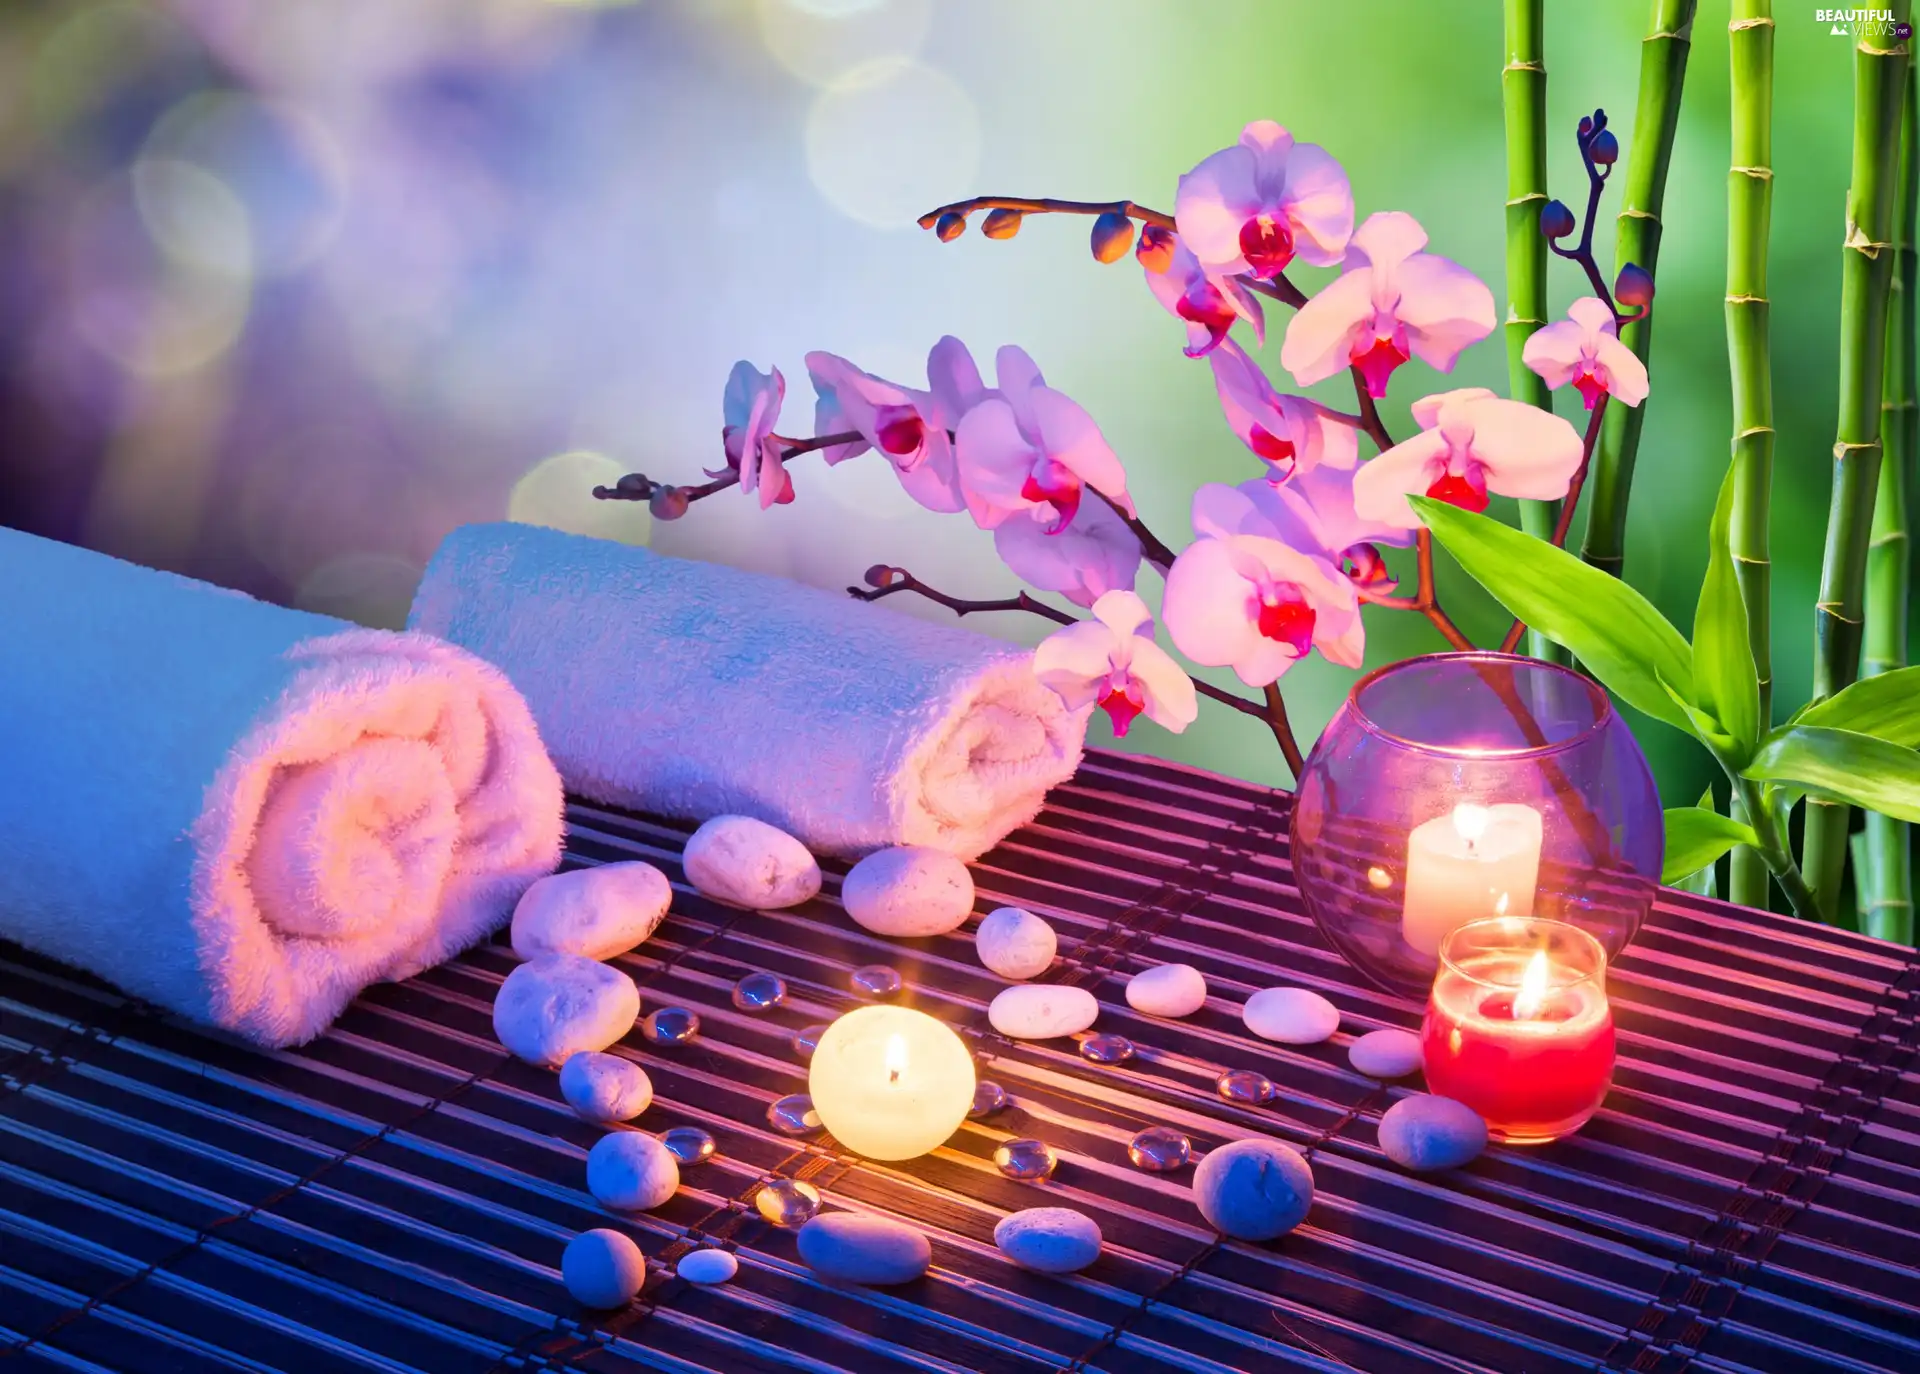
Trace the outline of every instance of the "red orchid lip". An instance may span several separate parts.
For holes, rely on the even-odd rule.
[[[1254,275],[1270,278],[1284,270],[1294,256],[1294,238],[1290,224],[1271,214],[1263,213],[1247,219],[1240,228],[1238,240],[1242,254]]]
[[[1287,584],[1277,589],[1277,599],[1270,600],[1263,596],[1255,598],[1253,610],[1255,623],[1261,635],[1290,647],[1295,658],[1304,658],[1311,648],[1317,616],[1315,610],[1296,586]]]
[[[1021,488],[1021,497],[1030,502],[1052,506],[1056,514],[1055,523],[1047,530],[1047,534],[1059,534],[1070,525],[1076,514],[1082,498],[1082,483],[1068,471],[1065,483],[1057,485],[1041,481],[1033,472],[1027,476]],[[1058,464],[1048,460],[1051,467],[1060,468]]]
[[[1278,437],[1259,425],[1253,425],[1248,438],[1249,446],[1255,454],[1281,471],[1277,480],[1282,481],[1292,476],[1297,460],[1296,447],[1291,441]]]
[[[1144,702],[1137,683],[1129,680],[1125,688],[1112,687],[1098,702],[1099,708],[1107,712],[1112,723],[1113,732],[1116,737],[1125,737],[1132,722],[1144,709]]]
[[[1434,480],[1425,493],[1428,497],[1449,503],[1473,513],[1482,513],[1488,508],[1490,498],[1484,481],[1476,469],[1471,475],[1446,472]]]

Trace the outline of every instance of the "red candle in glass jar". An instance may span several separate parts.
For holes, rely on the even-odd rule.
[[[1615,1059],[1615,1031],[1604,988],[1605,954],[1597,941],[1573,925],[1544,919],[1493,918],[1464,924],[1446,937],[1423,1028],[1424,1071],[1430,1091],[1462,1102],[1486,1119],[1491,1137],[1514,1144],[1544,1143],[1575,1131],[1596,1112],[1610,1087]]]

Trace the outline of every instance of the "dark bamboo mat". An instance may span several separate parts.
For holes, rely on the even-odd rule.
[[[509,1059],[491,1037],[489,1005],[513,958],[498,942],[404,984],[374,988],[314,1045],[271,1054],[199,1033],[16,948],[0,944],[0,1366],[37,1371],[833,1371],[1528,1371],[1920,1371],[1920,963],[1911,951],[1671,892],[1611,976],[1622,1058],[1606,1109],[1578,1138],[1536,1150],[1494,1149],[1464,1171],[1417,1178],[1388,1165],[1374,1142],[1379,1112],[1409,1088],[1377,1086],[1346,1067],[1346,1045],[1370,1028],[1417,1025],[1419,1008],[1363,988],[1303,917],[1287,863],[1286,795],[1154,761],[1097,752],[1039,818],[976,865],[980,911],[1015,902],[1050,917],[1070,958],[1050,976],[1094,989],[1104,1006],[1099,1029],[1131,1035],[1141,1055],[1118,1068],[1084,1063],[1069,1042],[1009,1043],[987,1031],[983,1007],[1001,984],[975,962],[967,937],[889,943],[854,928],[828,894],[795,913],[742,913],[701,900],[680,882],[681,825],[578,803],[570,809],[570,864],[647,857],[676,879],[675,915],[622,965],[640,984],[645,1008],[684,1004],[704,1018],[702,1038],[677,1048],[626,1042],[658,1090],[640,1127],[705,1126],[720,1148],[658,1213],[610,1221],[584,1191],[584,1156],[600,1132],[570,1115],[549,1073]],[[902,969],[912,1002],[964,1029],[1015,1105],[920,1161],[880,1166],[767,1128],[767,1103],[806,1084],[788,1036],[851,1007],[848,970],[875,961]],[[1221,1244],[1200,1222],[1182,1173],[1150,1177],[1126,1162],[1129,1135],[1161,1122],[1187,1129],[1198,1149],[1261,1132],[1309,1150],[1319,1190],[1306,1224],[1274,1245]],[[774,1176],[808,1179],[835,1205],[907,1218],[933,1236],[934,1271],[901,1290],[854,1290],[819,1283],[748,1201]],[[738,1248],[739,1279],[707,1291],[655,1272],[634,1307],[611,1317],[574,1308],[556,1272],[569,1235],[619,1224],[652,1256],[672,1258],[696,1239]],[[1108,1251],[1084,1276],[1051,1279],[1015,1270],[992,1247],[993,1223],[1010,1210],[1052,1202],[1098,1217]],[[1279,982],[1323,991],[1345,1015],[1334,1042],[1294,1051],[1250,1040],[1237,1017],[1248,993]],[[1193,1019],[1169,1024],[1135,1016],[1120,994],[1128,974],[1165,960],[1200,966],[1213,998]],[[1005,1180],[989,1162],[996,1143],[1016,1134],[1046,1138],[1063,1161],[1045,1186]],[[731,983],[758,968],[787,977],[789,1004],[758,1017],[731,1008]],[[1222,1104],[1212,1082],[1227,1067],[1259,1068],[1281,1089],[1267,1108]]]

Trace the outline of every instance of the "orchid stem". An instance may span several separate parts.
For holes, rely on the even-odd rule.
[[[1171,566],[1175,558],[1174,552],[1135,515],[1130,515],[1105,493],[1089,487],[1113,510],[1141,544],[1144,556],[1164,574]]]
[[[1571,479],[1549,542],[1556,548],[1564,548],[1574,514],[1586,479],[1594,448],[1602,427],[1602,419],[1611,397],[1603,392],[1599,397],[1590,416],[1584,438],[1580,463]],[[1517,617],[1501,641],[1500,653],[1513,653],[1527,627]]]
[[[623,476],[615,487],[596,486],[591,495],[600,500],[648,501],[655,495],[676,489],[671,484],[658,483],[638,473]],[[791,458],[836,445],[860,440],[863,436],[858,431],[848,431],[802,440],[785,440],[787,447],[780,457],[783,463]],[[732,467],[728,471],[705,483],[677,489],[691,503],[738,485],[740,481],[740,468]]]
[[[1265,716],[1288,765],[1297,789],[1304,770],[1304,761],[1292,730],[1284,702],[1277,683],[1268,683],[1264,688]],[[1196,681],[1196,688],[1204,688],[1205,684]],[[1231,698],[1237,702],[1240,698]]]
[[[917,222],[921,228],[932,228],[943,215],[951,213],[965,216],[982,209],[1004,209],[1027,214],[1055,213],[1091,216],[1115,214],[1169,230],[1175,229],[1174,216],[1125,200],[1102,202],[1090,202],[1048,198],[1029,198],[993,195],[985,195],[937,207],[920,216]]]

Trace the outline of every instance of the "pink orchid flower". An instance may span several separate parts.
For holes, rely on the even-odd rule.
[[[917,391],[866,373],[844,358],[817,350],[805,356],[817,397],[815,423],[819,435],[857,430],[861,439],[829,447],[822,452],[830,466],[875,449],[895,467],[905,491],[922,506],[943,514],[966,509],[958,482],[951,435],[962,414],[987,393],[969,353],[960,340],[946,335],[933,347],[928,360],[929,390]]]
[[[1614,311],[1600,298],[1589,296],[1573,301],[1567,319],[1542,327],[1529,338],[1523,350],[1523,362],[1556,390],[1571,381],[1581,395],[1586,409],[1591,411],[1602,394],[1609,394],[1627,406],[1637,406],[1649,392],[1648,372],[1639,358],[1619,339]]]
[[[1056,631],[1036,647],[1033,664],[1036,677],[1075,711],[1093,703],[1108,713],[1116,736],[1125,736],[1133,719],[1142,713],[1172,732],[1182,732],[1197,716],[1197,697],[1191,678],[1154,640],[1151,614],[1144,602],[1131,590],[1111,590],[1099,597],[1092,607],[1095,618]]]
[[[1296,144],[1288,130],[1271,121],[1256,121],[1245,126],[1237,145],[1212,154],[1179,179],[1174,215],[1178,233],[1208,273],[1216,277],[1247,273],[1267,280],[1279,275],[1295,256],[1310,264],[1325,266],[1339,262],[1353,229],[1354,207],[1349,181],[1339,162],[1318,145]]]
[[[1202,357],[1221,345],[1235,321],[1244,320],[1252,326],[1257,339],[1264,342],[1264,313],[1257,299],[1243,282],[1233,277],[1210,277],[1190,250],[1175,235],[1168,235],[1170,258],[1166,266],[1157,272],[1151,264],[1144,267],[1147,285],[1162,306],[1187,324],[1188,341],[1183,351],[1189,357]]]
[[[1414,356],[1443,372],[1450,371],[1462,350],[1490,334],[1497,322],[1492,294],[1471,272],[1444,257],[1422,252],[1428,237],[1414,217],[1398,211],[1372,214],[1352,236],[1342,275],[1308,301],[1288,324],[1280,361],[1302,388],[1352,367],[1358,367],[1372,398],[1384,397],[1391,372]]]
[[[1193,661],[1210,666],[1229,665],[1250,686],[1271,684],[1313,648],[1341,666],[1359,667],[1365,650],[1358,598],[1352,585],[1328,560],[1293,548],[1277,539],[1257,533],[1200,537],[1177,557],[1167,575],[1162,614],[1175,645]]]
[[[995,356],[999,387],[965,413],[957,430],[957,470],[966,507],[982,529],[995,529],[1017,515],[1050,521],[1049,533],[1059,534],[1071,524],[1088,486],[1133,516],[1134,509],[1126,489],[1124,469],[1090,416],[1070,398],[1046,386],[1037,367],[1023,350],[1007,345]]]
[[[1385,595],[1396,586],[1378,545],[1405,546],[1414,542],[1412,531],[1360,517],[1354,506],[1355,471],[1322,466],[1281,485],[1258,478],[1233,486],[1206,483],[1196,490],[1192,505],[1192,524],[1197,534],[1222,538],[1238,535],[1256,535],[1278,540],[1298,551],[1323,559],[1344,574],[1362,597]]]
[[[1079,606],[1090,607],[1109,590],[1133,590],[1143,554],[1138,538],[1104,501],[1083,502],[1066,528],[1054,534],[1036,519],[1011,519],[993,529],[995,550],[1009,569],[1034,588],[1060,593]]]
[[[730,372],[723,396],[723,439],[728,469],[707,471],[709,476],[722,476],[726,470],[738,470],[742,492],[759,492],[762,509],[794,501],[794,487],[782,461],[788,443],[773,433],[784,397],[785,380],[777,368],[764,375],[743,359]]]
[[[1351,470],[1358,459],[1357,435],[1352,425],[1337,419],[1332,411],[1305,398],[1278,393],[1258,364],[1235,343],[1226,341],[1209,356],[1221,406],[1231,429],[1250,450],[1269,465],[1271,481],[1282,482],[1325,466]]]
[[[1422,524],[1406,500],[1408,495],[1425,495],[1478,513],[1487,507],[1490,494],[1549,501],[1564,496],[1582,458],[1582,438],[1567,420],[1533,406],[1501,398],[1485,388],[1467,388],[1425,397],[1412,405],[1413,419],[1424,431],[1362,465],[1354,481],[1355,508],[1361,517],[1411,531]]]

